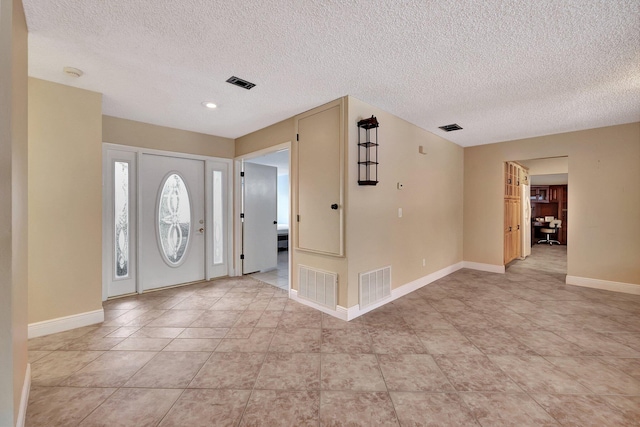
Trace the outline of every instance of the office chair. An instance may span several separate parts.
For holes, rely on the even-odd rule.
[[[549,228],[545,227],[541,228],[541,232],[546,233],[546,239],[542,239],[537,242],[540,243],[549,243],[550,246],[554,243],[560,244],[561,243],[557,240],[550,239],[550,235],[558,233],[558,229],[561,228],[561,220],[555,219],[549,222]]]

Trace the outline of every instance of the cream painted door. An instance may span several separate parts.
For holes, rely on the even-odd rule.
[[[298,249],[338,256],[343,256],[343,202],[341,189],[343,184],[343,145],[342,102],[335,102],[304,114],[297,119],[298,143],[298,185],[297,189],[298,213]]]
[[[244,171],[243,192],[243,256],[242,269],[244,274],[273,269],[277,268],[277,168],[275,167],[245,162],[243,167]]]
[[[141,289],[146,290],[203,280],[205,276],[205,256],[204,161],[149,154],[142,154],[139,168],[140,192],[140,223],[139,262]]]

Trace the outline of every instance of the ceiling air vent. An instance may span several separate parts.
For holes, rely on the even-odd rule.
[[[255,84],[239,78],[235,76],[233,76],[226,80],[226,82],[227,82],[240,87],[248,90],[254,87],[256,85]]]
[[[457,124],[453,123],[455,124],[451,124],[438,127],[446,132],[449,132],[463,129],[462,127]]]

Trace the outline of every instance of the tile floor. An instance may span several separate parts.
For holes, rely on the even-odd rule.
[[[278,251],[278,263],[276,269],[265,272],[254,273],[249,276],[261,281],[272,285],[284,290],[288,291],[289,287],[289,266],[288,251]]]
[[[563,273],[538,270],[539,258],[563,256],[564,247],[535,247],[531,259],[510,264],[505,275],[463,269],[348,323],[320,313],[288,299],[285,291],[249,278],[225,279],[105,302],[105,323],[29,340],[32,386],[27,414],[27,426],[400,426],[640,426],[640,296],[563,285]]]

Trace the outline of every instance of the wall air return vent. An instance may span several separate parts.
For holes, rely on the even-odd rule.
[[[451,124],[438,127],[446,132],[449,132],[463,129],[462,127],[457,124],[453,123],[455,124]]]
[[[226,80],[226,82],[227,82],[240,87],[248,90],[254,87],[256,85],[255,84],[239,78],[235,76],[233,76]]]

